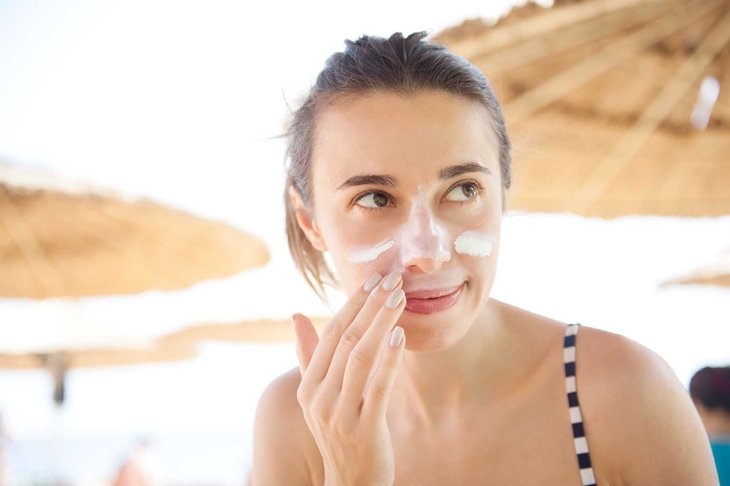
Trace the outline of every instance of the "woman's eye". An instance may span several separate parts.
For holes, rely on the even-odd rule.
[[[389,200],[387,195],[383,193],[379,192],[371,192],[365,194],[357,199],[357,204],[365,209],[370,209],[375,210],[386,207],[388,204]]]
[[[476,198],[481,192],[482,188],[477,182],[466,182],[453,187],[447,194],[446,198],[458,202],[464,202]]]

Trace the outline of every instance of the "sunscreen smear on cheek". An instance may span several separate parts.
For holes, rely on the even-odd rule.
[[[373,261],[384,252],[391,248],[394,244],[394,240],[386,240],[372,247],[366,247],[356,250],[354,250],[348,253],[347,258],[350,262],[357,263],[364,263]]]
[[[487,234],[476,231],[466,231],[456,238],[454,244],[456,253],[485,258],[491,255],[493,248],[493,238]]]

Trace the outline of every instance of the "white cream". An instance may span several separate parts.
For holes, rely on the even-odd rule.
[[[487,257],[491,255],[493,248],[493,240],[489,235],[475,231],[466,231],[456,238],[454,244],[456,252],[472,256],[481,257]]]
[[[395,238],[399,249],[399,258],[402,266],[420,258],[430,258],[440,262],[445,262],[451,260],[450,245],[450,237],[446,229],[438,222],[429,208],[425,193],[419,185],[419,194],[412,207],[407,222],[400,227]]]
[[[352,251],[347,256],[348,260],[354,263],[364,263],[372,261],[379,257],[384,252],[391,248],[395,244],[394,240],[386,240],[372,247],[367,247]]]

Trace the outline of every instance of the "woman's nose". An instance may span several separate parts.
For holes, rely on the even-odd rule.
[[[451,257],[449,237],[447,231],[435,218],[428,208],[418,205],[412,210],[407,223],[402,229],[400,236],[400,248],[401,264],[406,268],[414,266],[419,268],[422,272],[429,273],[436,271],[442,264],[449,261]]]

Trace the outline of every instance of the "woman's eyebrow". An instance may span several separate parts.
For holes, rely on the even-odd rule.
[[[336,188],[339,190],[349,187],[364,185],[379,185],[391,187],[397,186],[397,179],[391,176],[383,175],[376,175],[371,174],[367,175],[358,175],[350,177],[343,183]]]
[[[439,179],[443,180],[455,177],[463,174],[475,172],[481,172],[491,174],[491,171],[487,167],[476,162],[470,162],[462,164],[447,167],[441,170],[439,174]]]
[[[398,185],[397,179],[391,176],[386,175],[367,174],[363,175],[356,175],[349,178],[336,188],[338,190],[350,187],[365,185],[378,185],[390,187],[394,187]],[[487,167],[475,162],[467,162],[469,163],[460,164],[447,167],[440,170],[439,175],[440,180],[449,179],[466,173],[479,172],[490,174],[492,173]]]

